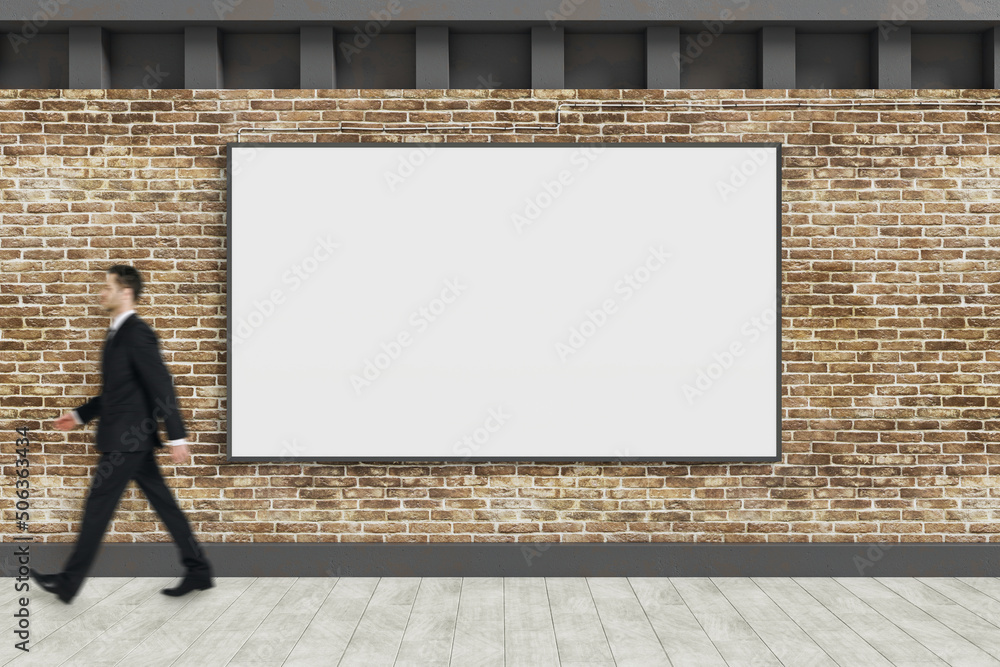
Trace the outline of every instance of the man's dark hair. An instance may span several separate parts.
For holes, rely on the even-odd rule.
[[[142,280],[138,271],[132,266],[120,264],[110,266],[107,272],[115,275],[117,283],[122,287],[132,289],[134,301],[137,302],[142,289]]]

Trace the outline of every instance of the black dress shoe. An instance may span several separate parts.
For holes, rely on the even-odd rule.
[[[61,601],[68,604],[75,595],[75,592],[70,592],[59,582],[58,575],[54,574],[44,574],[29,568],[29,574],[38,584],[45,591],[56,594]]]
[[[211,578],[199,578],[186,576],[179,585],[173,588],[162,589],[161,592],[166,595],[175,597],[184,595],[193,590],[205,590],[214,586]]]

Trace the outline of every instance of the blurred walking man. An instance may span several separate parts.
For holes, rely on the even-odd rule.
[[[65,431],[99,417],[96,438],[97,449],[101,454],[86,501],[80,533],[73,552],[61,572],[55,574],[29,573],[39,586],[69,603],[82,586],[122,494],[130,480],[135,480],[169,531],[180,550],[186,574],[179,586],[161,591],[166,595],[176,596],[213,587],[212,570],[192,532],[188,522],[162,477],[154,452],[163,445],[158,434],[158,419],[163,419],[168,436],[173,461],[178,464],[187,460],[186,431],[179,412],[171,377],[161,358],[158,339],[149,325],[136,314],[134,307],[142,289],[142,281],[137,269],[127,265],[113,265],[108,269],[100,303],[113,319],[104,343],[101,362],[102,392],[77,408],[53,420],[56,428]]]

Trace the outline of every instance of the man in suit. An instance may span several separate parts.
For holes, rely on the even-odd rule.
[[[86,501],[80,534],[73,552],[60,573],[44,574],[31,570],[30,574],[43,589],[55,593],[64,603],[69,603],[81,587],[124,490],[131,479],[136,481],[170,532],[181,553],[186,575],[177,587],[161,590],[165,595],[176,596],[212,587],[212,570],[192,532],[187,520],[164,481],[156,460],[155,450],[164,446],[158,434],[158,419],[164,419],[173,461],[178,464],[187,460],[186,430],[179,412],[170,375],[162,360],[156,335],[146,322],[135,313],[134,306],[142,290],[142,279],[134,267],[117,264],[108,269],[100,303],[112,318],[102,351],[102,388],[99,394],[74,410],[63,414],[53,422],[56,428],[67,431],[98,416],[96,443],[101,454]]]

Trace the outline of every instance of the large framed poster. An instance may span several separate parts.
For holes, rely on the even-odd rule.
[[[780,297],[781,144],[665,143],[232,143],[228,144],[227,451],[231,461],[774,461],[780,459],[781,338]]]

